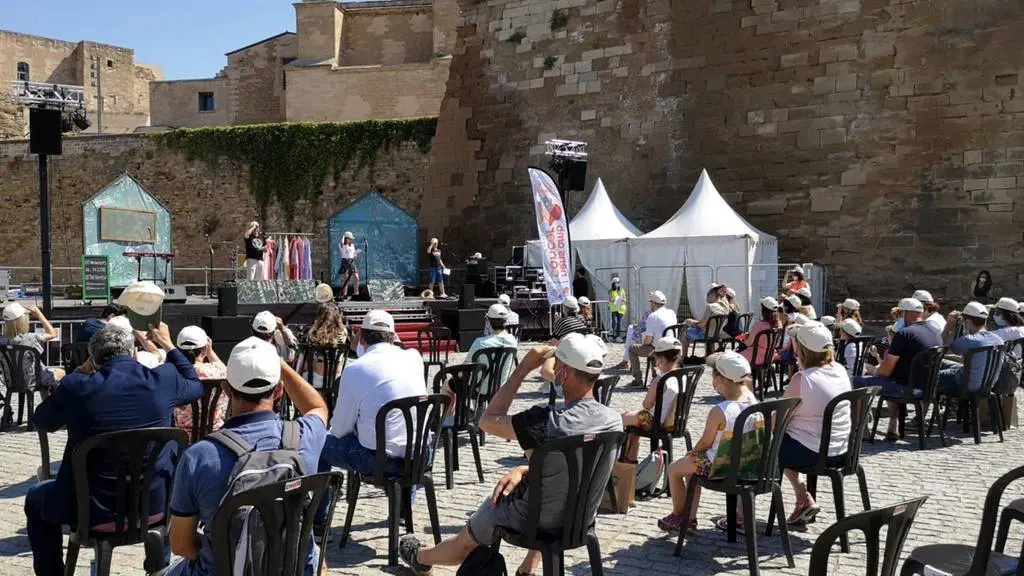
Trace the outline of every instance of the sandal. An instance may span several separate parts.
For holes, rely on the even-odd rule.
[[[728,531],[728,527],[727,516],[722,516],[715,521],[715,526],[720,530],[724,532]],[[743,534],[745,533],[742,516],[737,515],[736,521],[737,533]]]

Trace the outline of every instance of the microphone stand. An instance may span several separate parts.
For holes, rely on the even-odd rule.
[[[368,246],[368,241],[365,237],[364,240],[364,285],[366,285],[369,294],[369,288],[368,284],[370,280],[369,269]]]

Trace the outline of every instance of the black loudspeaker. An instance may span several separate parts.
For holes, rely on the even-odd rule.
[[[564,182],[566,187],[566,191],[585,191],[585,183],[587,171],[587,163],[574,160],[566,161],[565,172],[565,177]]]
[[[458,308],[463,309],[475,308],[475,285],[468,283],[463,285],[459,300]]]
[[[230,317],[237,316],[238,293],[236,284],[225,284],[218,287],[217,292],[218,298],[217,316]]]
[[[484,331],[482,330],[477,331],[471,330],[462,330],[458,332],[458,337],[457,337],[460,350],[468,350],[476,339],[484,335]]]
[[[512,255],[512,259],[509,265],[512,266],[524,266],[526,255],[526,246],[513,246]]]
[[[201,326],[207,333],[210,339],[216,342],[239,342],[251,336],[252,334],[252,317],[246,316],[233,316],[229,317],[217,316],[203,316],[201,320]]]
[[[62,155],[62,139],[61,116],[60,110],[34,108],[30,110],[30,153],[42,155]]]
[[[370,302],[372,300],[368,285],[362,283],[359,288],[359,293],[353,295],[350,299],[350,301],[366,302]]]

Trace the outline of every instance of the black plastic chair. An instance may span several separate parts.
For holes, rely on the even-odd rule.
[[[986,576],[1012,574],[1018,570],[1017,559],[992,550],[993,539],[1000,503],[1004,492],[1010,484],[1024,477],[1024,465],[1010,471],[996,480],[986,494],[980,528],[975,546],[959,544],[934,544],[915,548],[904,562],[900,575],[905,576],[924,574],[925,567],[930,567],[953,576]]]
[[[424,382],[429,384],[429,370],[431,366],[436,366],[443,370],[448,363],[450,354],[447,344],[451,339],[451,332],[446,326],[433,325],[420,329],[417,333],[417,347],[424,355]]]
[[[212,379],[202,381],[204,389],[203,396],[190,404],[192,412],[192,428],[190,434],[190,441],[195,442],[214,431],[214,427],[217,407],[224,393],[221,384],[227,381],[223,379]]]
[[[620,380],[621,376],[607,376],[605,377],[599,378],[593,387],[593,395],[600,403],[606,406],[610,406],[610,400],[615,388]]]
[[[62,365],[68,374],[72,373],[79,367],[83,365],[89,357],[88,346],[88,342],[72,342],[61,345],[61,353]]]
[[[845,367],[847,365],[845,355],[847,345],[852,344],[854,353],[856,354],[853,375],[850,377],[863,375],[863,369],[867,353],[875,339],[873,336],[858,336],[848,341],[836,341],[836,361]]]
[[[753,390],[759,401],[763,401],[767,389],[770,384],[774,390],[778,391],[778,382],[774,359],[778,349],[781,348],[784,338],[784,330],[780,328],[764,330],[755,335],[751,348],[751,366],[753,381]],[[757,350],[764,350],[760,355]]]
[[[602,433],[573,436],[547,442],[533,451],[527,479],[527,512],[523,530],[519,532],[507,527],[497,527],[495,534],[502,540],[518,547],[541,551],[543,561],[544,576],[565,576],[564,551],[584,546],[588,548],[591,573],[596,576],[604,576],[599,542],[594,527],[601,495],[609,484],[614,460],[625,435],[621,432]],[[549,467],[563,465],[565,482],[566,497],[563,507],[564,524],[559,527],[540,527],[541,507],[552,503],[544,501],[543,480],[550,475]],[[500,548],[500,541],[493,546],[496,551]]]
[[[847,541],[849,532],[860,531],[865,535],[867,554],[864,576],[894,576],[906,538],[918,511],[928,496],[924,496],[882,508],[870,510],[841,519],[829,527],[818,537],[813,546],[810,559],[809,576],[827,576],[829,569],[829,559],[835,540]],[[881,552],[880,531],[886,526],[886,543],[880,571],[879,558]]]
[[[842,520],[846,515],[843,479],[848,475],[857,477],[864,510],[871,510],[870,501],[866,477],[863,467],[859,463],[863,438],[875,396],[881,392],[881,387],[874,386],[849,391],[836,396],[826,406],[823,416],[823,423],[817,461],[814,466],[807,468],[793,468],[796,472],[806,474],[808,491],[813,497],[817,497],[817,480],[819,476],[826,476],[831,480],[837,520]],[[829,458],[828,453],[835,411],[843,401],[849,405],[851,429],[847,437],[847,451],[845,455]],[[843,552],[850,552],[847,537],[843,534],[840,539]],[[773,505],[768,520],[771,525],[775,512]]]
[[[349,536],[361,484],[367,482],[385,491],[388,501],[388,566],[396,566],[398,557],[399,524],[403,508],[409,512],[404,514],[407,533],[413,533],[411,490],[419,486],[424,487],[435,544],[441,541],[435,490],[432,475],[433,458],[441,433],[443,420],[450,398],[444,394],[436,394],[427,396],[402,398],[387,403],[378,412],[376,418],[376,429],[377,445],[373,475],[348,474],[346,496],[348,506],[345,523],[340,538],[339,547],[345,547]],[[384,476],[389,456],[386,452],[386,427],[388,416],[392,411],[398,411],[404,420],[406,435],[406,447],[402,462],[403,468],[400,476]]]
[[[490,400],[503,383],[502,377],[507,367],[513,366],[517,361],[518,348],[514,347],[496,347],[477,350],[469,360],[473,363],[485,364],[487,369],[479,395],[477,409],[482,414]],[[481,445],[485,444],[486,436],[481,430],[479,436]]]
[[[673,440],[683,437],[687,450],[692,450],[692,439],[687,427],[689,414],[699,381],[704,372],[705,366],[687,366],[669,371],[658,380],[652,421],[650,430],[632,427],[625,429],[628,434],[650,439],[651,453],[662,447],[667,453],[669,462],[674,461]],[[674,413],[671,426],[667,428],[661,420],[663,412],[667,384],[674,379],[679,392],[674,399]]]
[[[235,553],[238,542],[232,539],[231,524],[237,512],[253,508],[267,527],[265,545],[259,557],[248,559],[253,567],[261,568],[259,573],[286,576],[300,576],[304,574],[310,549],[315,513],[322,499],[328,497],[328,489],[337,495],[345,477],[340,472],[325,472],[254,488],[232,496],[220,504],[213,520],[211,542],[214,555],[215,574],[234,574]],[[319,545],[322,554],[326,547],[329,530],[325,530]],[[328,521],[333,517],[335,501],[329,506]],[[280,526],[280,530],[268,529]]]
[[[723,335],[721,341],[723,349],[727,345],[730,349],[734,350],[738,347],[739,343],[737,336],[748,332],[753,319],[753,314],[749,313],[737,314],[734,326],[735,334],[729,334],[726,329],[729,328],[728,321],[723,329]]]
[[[953,402],[959,404],[958,415],[965,418],[964,426],[969,424],[976,444],[981,443],[980,428],[980,402],[984,399],[989,399],[992,429],[998,434],[1001,443],[1003,439],[1003,425],[999,403],[992,400],[993,390],[1005,357],[1005,345],[971,348],[964,357],[963,370],[964,378],[959,384],[959,388],[955,393],[938,394],[932,420],[933,424],[939,407],[944,405],[939,426],[942,445],[945,446],[945,431]],[[981,381],[974,383],[970,375],[979,362],[983,364]],[[977,384],[976,390],[969,390],[971,384]]]
[[[0,347],[0,352],[3,356],[4,367],[4,379],[7,389],[7,394],[4,400],[4,413],[0,419],[0,431],[12,423],[19,427],[26,418],[28,431],[34,431],[33,418],[35,393],[43,377],[44,368],[41,359],[41,355],[34,347],[5,344]],[[17,420],[13,421],[13,401],[16,395],[18,400],[18,413]]]
[[[506,331],[517,340],[517,342],[521,339],[522,329],[521,324],[517,324],[513,325],[506,325]]]
[[[910,376],[905,387],[899,394],[893,395],[879,394],[874,423],[870,440],[873,444],[879,423],[883,402],[890,401],[899,404],[898,413],[890,414],[890,418],[899,418],[899,434],[901,438],[905,436],[905,423],[904,414],[908,405],[914,405],[920,449],[924,450],[928,434],[925,425],[926,409],[934,403],[941,361],[946,349],[943,345],[923,349],[912,360]]]
[[[661,335],[662,337],[671,336],[678,338],[679,330],[685,331],[688,325],[680,323],[678,323],[667,327],[663,330]],[[646,386],[654,370],[655,364],[653,358],[653,350],[650,355],[647,356],[643,383]]]
[[[727,534],[729,542],[736,542],[736,501],[738,495],[742,503],[749,570],[751,576],[759,576],[759,564],[755,524],[755,496],[771,493],[773,506],[778,513],[778,523],[784,552],[790,569],[795,567],[780,484],[781,471],[777,462],[784,434],[796,408],[801,402],[799,398],[783,398],[754,404],[743,410],[736,418],[732,436],[729,471],[724,478],[709,478],[696,476],[688,483],[686,501],[681,518],[689,519],[695,490],[699,484],[703,489],[726,493],[726,514],[728,527]],[[749,477],[740,477],[739,470],[744,452],[742,439],[746,421],[751,418],[761,418],[764,426],[759,438],[760,454],[755,471]],[[681,555],[687,530],[683,524],[674,552],[675,557]],[[768,522],[765,535],[771,535],[773,523]]]
[[[444,366],[435,376],[432,389],[435,394],[442,393],[442,386],[446,382],[455,396],[451,425],[443,425],[441,432],[441,440],[445,458],[445,480],[447,489],[453,489],[453,472],[459,469],[458,444],[458,434],[466,431],[470,440],[479,482],[483,484],[484,480],[479,444],[478,414],[476,408],[479,403],[479,388],[487,368],[478,362]]]
[[[300,345],[300,352],[302,356],[302,364],[298,372],[305,373],[306,381],[312,383],[314,378],[316,364],[322,361],[323,367],[321,378],[322,385],[319,391],[328,407],[329,415],[333,415],[333,410],[337,401],[339,385],[339,373],[344,370],[347,363],[349,348],[347,344],[343,344],[336,346],[324,346],[308,341]],[[294,416],[293,411],[293,406],[287,395],[282,395],[280,406],[281,418],[290,419]]]
[[[94,436],[81,443],[74,451],[72,461],[77,507],[77,526],[73,528],[69,539],[65,567],[65,576],[73,576],[80,548],[91,546],[95,550],[95,576],[110,576],[113,548],[146,542],[145,572],[152,573],[164,568],[163,543],[166,538],[166,524],[169,519],[169,506],[175,466],[188,441],[187,432],[174,428],[149,428],[113,432]],[[113,522],[97,526],[93,524],[90,514],[92,498],[89,469],[103,461],[110,467],[99,472],[110,474],[111,469],[116,480],[116,497],[113,511]],[[165,449],[169,449],[173,467],[160,473],[167,475],[165,508],[161,510],[150,510],[151,485],[157,470],[157,463]]]
[[[689,342],[688,346],[692,350],[689,354],[690,357],[696,357],[697,344],[703,344],[705,348],[705,357],[723,349],[723,340],[724,328],[728,319],[728,315],[716,315],[710,317],[707,321],[704,338],[693,340]]]

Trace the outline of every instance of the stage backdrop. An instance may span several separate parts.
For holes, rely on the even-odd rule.
[[[123,256],[124,251],[172,253],[171,219],[169,210],[128,174],[123,174],[82,204],[84,255],[108,255],[110,267],[110,286],[115,287],[124,287],[136,280],[138,272],[136,260]],[[152,276],[153,260],[145,258],[143,275]],[[173,282],[173,265],[168,270],[168,284]],[[163,275],[162,261],[158,272]]]
[[[418,246],[418,225],[416,219],[373,189],[331,217],[328,224],[328,236],[332,284],[340,285],[341,279],[337,273],[341,260],[338,245],[345,231],[350,231],[356,236],[355,245],[361,252],[356,261],[362,283],[370,280],[396,280],[405,285],[418,286],[419,253],[426,248]],[[369,244],[367,256],[365,241]]]

